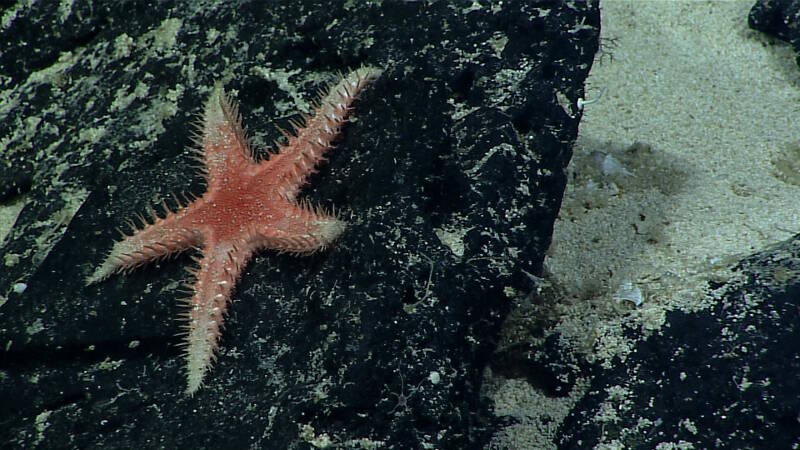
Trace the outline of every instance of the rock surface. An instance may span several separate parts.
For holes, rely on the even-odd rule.
[[[0,202],[24,205],[0,250],[0,447],[57,448],[481,448],[497,426],[478,390],[512,296],[533,289],[532,277],[540,274],[566,181],[565,172],[581,115],[576,105],[599,44],[599,5],[595,2],[358,2],[116,2],[76,2],[65,9],[56,2],[40,2],[6,11],[0,34]],[[364,64],[382,67],[385,74],[362,96],[336,150],[301,195],[313,203],[335,208],[351,225],[332,251],[304,258],[263,252],[248,265],[236,289],[222,339],[219,358],[198,395],[184,398],[183,360],[178,346],[180,284],[188,279],[189,254],[87,287],[83,284],[130,217],[174,193],[202,194],[203,181],[188,152],[193,121],[215,80],[222,80],[240,103],[242,115],[261,154],[299,112],[308,112],[316,90],[335,80],[335,73]]]

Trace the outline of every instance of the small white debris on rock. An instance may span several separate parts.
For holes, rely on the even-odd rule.
[[[633,284],[632,281],[626,279],[622,281],[616,291],[612,296],[615,302],[620,303],[627,301],[633,303],[637,307],[643,303],[643,295],[641,289]]]

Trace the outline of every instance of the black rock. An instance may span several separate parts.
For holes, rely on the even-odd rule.
[[[0,201],[25,203],[0,251],[0,448],[304,448],[334,446],[349,448],[482,448],[496,424],[478,394],[483,373],[510,305],[510,292],[531,290],[529,274],[539,275],[566,181],[565,172],[581,114],[576,105],[598,46],[599,8],[597,2],[536,2],[512,0],[490,6],[471,1],[285,2],[232,2],[210,7],[198,2],[74,2],[64,11],[58,2],[38,2],[17,11],[0,31]],[[340,72],[363,65],[383,67],[384,75],[362,95],[338,145],[301,195],[317,205],[334,206],[351,225],[333,250],[306,258],[263,252],[248,265],[233,295],[217,361],[196,396],[187,399],[179,337],[180,289],[192,264],[188,254],[86,288],[84,281],[104,257],[128,219],[174,193],[202,194],[204,181],[190,157],[192,123],[215,80],[221,79],[240,103],[243,118],[256,144],[272,143],[314,96]]]
[[[666,317],[666,325],[656,334],[638,344],[634,352],[608,370],[596,370],[588,392],[576,406],[559,431],[559,449],[581,449],[614,442],[626,449],[652,449],[662,445],[682,443],[687,448],[773,449],[797,447],[800,443],[800,376],[800,268],[800,238],[796,238],[742,261],[736,269],[733,283],[709,286],[711,295],[720,299],[712,307],[695,312],[670,311]],[[609,420],[597,420],[603,415]]]

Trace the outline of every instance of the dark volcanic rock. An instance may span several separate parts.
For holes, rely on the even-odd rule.
[[[667,314],[666,325],[660,332],[639,344],[633,353],[610,370],[597,370],[588,393],[577,405],[559,432],[559,449],[584,449],[606,444],[633,449],[651,449],[670,444],[684,448],[773,449],[796,448],[800,445],[800,395],[800,298],[800,237],[747,259],[737,267],[738,280],[726,285],[711,286],[711,291],[719,300],[711,308],[696,312],[671,311]]]
[[[776,36],[791,43],[796,52],[800,52],[800,1],[796,0],[759,0],[753,6],[748,17],[748,22],[750,27],[759,31]]]
[[[75,2],[65,11],[58,2],[40,2],[16,11],[0,29],[0,201],[25,203],[0,252],[0,446],[52,448],[311,448],[481,448],[494,425],[478,394],[482,374],[514,292],[532,290],[528,274],[539,275],[566,181],[564,172],[581,115],[576,106],[598,45],[599,9],[596,2],[421,2],[237,2],[214,6],[199,2]],[[180,284],[192,280],[185,270],[193,264],[187,254],[87,288],[82,281],[102,259],[128,220],[171,193],[202,194],[204,183],[188,152],[193,120],[217,78],[235,95],[257,147],[281,137],[274,124],[284,128],[337,73],[364,64],[385,68],[383,76],[363,94],[337,148],[301,195],[317,205],[334,206],[351,225],[333,250],[305,258],[263,252],[248,265],[234,293],[218,359],[197,396],[184,398],[183,359],[179,349]]]

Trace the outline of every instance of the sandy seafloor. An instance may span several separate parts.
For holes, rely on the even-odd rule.
[[[638,330],[642,339],[662,327],[665,310],[702,308],[713,300],[705,295],[708,280],[730,281],[729,267],[740,259],[796,234],[800,229],[800,132],[797,123],[800,106],[800,73],[789,45],[748,28],[747,17],[754,1],[692,1],[642,0],[634,1],[602,1],[602,52],[597,56],[587,83],[587,100],[603,92],[598,102],[586,106],[569,171],[570,180],[545,264],[551,275],[542,282],[545,306],[529,298],[519,300],[520,307],[508,323],[504,346],[523,341],[526,317],[546,313],[549,332],[557,331],[568,346],[581,356],[610,368],[625,356],[635,343],[623,337],[622,328]],[[558,426],[587,388],[583,379],[566,398],[548,398],[521,379],[505,379],[487,372],[485,390],[495,402],[496,414],[518,420],[494,440],[495,448],[553,449]]]

